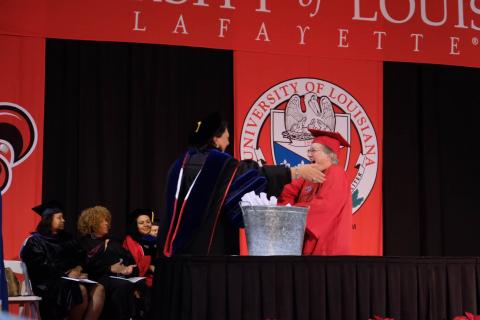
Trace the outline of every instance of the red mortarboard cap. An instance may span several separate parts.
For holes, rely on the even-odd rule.
[[[51,214],[60,213],[58,212],[63,212],[63,211],[59,202],[52,200],[54,201],[51,201],[45,202],[39,205],[32,208],[32,210],[38,214],[42,217],[45,217]]]
[[[318,143],[326,146],[330,148],[333,152],[337,154],[340,148],[340,146],[349,147],[350,145],[342,136],[340,133],[336,132],[325,131],[313,129],[309,129],[314,138],[312,143]]]

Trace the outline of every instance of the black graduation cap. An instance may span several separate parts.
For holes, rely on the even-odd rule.
[[[135,222],[136,225],[136,220],[139,216],[144,215],[149,216],[151,220],[153,217],[153,210],[146,208],[138,208],[134,210],[133,210],[128,213],[127,220],[130,222]]]
[[[201,120],[195,122],[194,127],[191,132],[189,138],[189,144],[193,146],[201,147],[208,143],[210,139],[214,137],[214,136],[221,127],[222,125],[222,119],[218,111],[210,114],[206,117]]]
[[[48,201],[36,206],[31,209],[42,217],[45,217],[52,214],[58,213],[63,211],[59,202],[52,200],[53,201]]]

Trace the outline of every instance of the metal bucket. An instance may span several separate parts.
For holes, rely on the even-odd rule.
[[[282,255],[301,255],[302,251],[307,212],[308,208],[301,207],[273,206],[255,206],[245,205],[245,201],[240,203],[242,210],[247,240],[248,251],[249,255],[259,256]]]

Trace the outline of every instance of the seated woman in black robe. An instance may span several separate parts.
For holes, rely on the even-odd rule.
[[[302,176],[304,179],[323,183],[324,175],[321,169],[314,164],[291,168],[282,165],[266,166],[260,167],[256,162],[249,160],[238,161],[225,152],[229,144],[229,133],[226,122],[222,121],[219,114],[215,113],[197,123],[190,136],[190,148],[176,160],[170,169],[167,179],[166,197],[165,201],[166,207],[162,213],[161,232],[159,236],[159,252],[168,257],[177,254],[214,255],[239,254],[238,231],[243,222],[238,203],[242,195],[250,191],[266,191],[270,195],[280,195],[284,185],[291,182],[292,177]]]
[[[64,276],[75,278],[86,277],[82,272],[82,252],[77,242],[73,240],[71,236],[64,231],[64,221],[62,210],[57,202],[48,202],[32,209],[42,217],[35,231],[27,240],[21,251],[21,259],[25,262],[35,295],[43,297],[40,303],[40,312],[42,319],[63,319],[67,317],[71,319],[97,319],[102,311],[104,299],[104,289],[102,285],[89,284],[85,286],[77,282],[60,278]]]
[[[105,319],[130,319],[136,317],[135,310],[135,297],[136,285],[128,281],[120,278],[138,275],[138,270],[130,253],[119,243],[113,240],[108,237],[111,221],[111,214],[107,208],[100,206],[96,206],[83,210],[78,220],[77,229],[81,235],[80,242],[82,247],[86,252],[85,272],[88,272],[90,278],[102,284],[105,288],[105,309],[102,315]]]

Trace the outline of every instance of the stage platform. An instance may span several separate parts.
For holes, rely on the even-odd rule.
[[[263,257],[232,256],[224,257],[189,257],[185,256],[159,260],[157,265],[154,292],[153,311],[154,319],[256,320],[319,319],[330,320],[367,320],[377,317],[407,320],[427,319],[436,320],[450,320],[467,312],[479,314],[480,277],[480,257],[456,257],[448,258],[426,257],[363,257],[358,256],[338,257],[287,257],[283,256]]]

